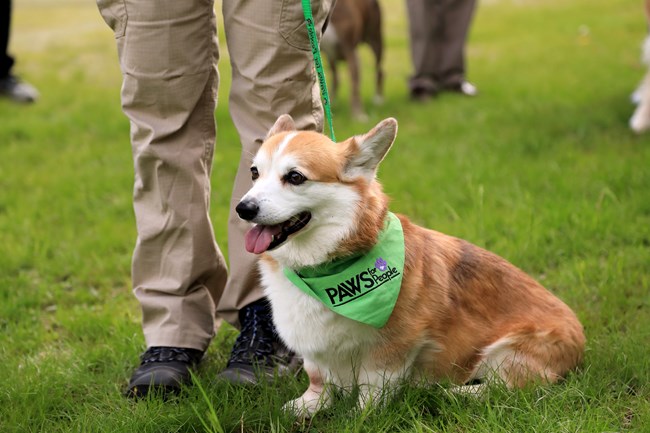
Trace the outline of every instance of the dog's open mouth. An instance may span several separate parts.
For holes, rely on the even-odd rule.
[[[283,223],[272,225],[264,225],[258,224],[251,228],[245,235],[245,246],[247,251],[252,253],[259,254],[273,249],[277,247],[287,240],[289,236],[304,228],[311,219],[311,213],[305,211],[293,216],[293,217]]]

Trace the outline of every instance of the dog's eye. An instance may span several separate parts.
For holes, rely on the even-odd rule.
[[[255,167],[251,167],[250,171],[251,171],[252,180],[254,181],[255,180],[259,177],[259,173],[257,168]]]
[[[289,183],[293,185],[299,185],[303,183],[307,180],[305,176],[299,172],[294,170],[291,171],[285,175],[284,180]]]

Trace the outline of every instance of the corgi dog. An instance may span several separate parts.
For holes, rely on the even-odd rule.
[[[359,389],[359,406],[382,402],[402,379],[435,381],[446,380],[469,387],[482,387],[492,379],[502,380],[508,387],[520,387],[531,381],[555,382],[579,365],[583,357],[585,338],[582,326],[571,309],[524,272],[502,258],[464,240],[415,225],[406,216],[389,213],[387,197],[376,177],[378,166],[397,137],[397,120],[385,119],[367,133],[336,143],[320,133],[297,130],[290,115],[280,116],[251,163],[253,185],[235,208],[241,218],[254,224],[245,237],[246,250],[259,256],[262,285],[270,302],[277,331],[287,346],[302,356],[310,384],[302,396],[287,403],[286,408],[305,418],[330,405],[334,388]]]

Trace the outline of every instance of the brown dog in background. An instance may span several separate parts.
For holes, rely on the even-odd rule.
[[[374,54],[376,73],[376,87],[375,102],[380,103],[383,98],[383,72],[381,66],[383,51],[383,44],[381,16],[381,11],[377,0],[337,0],[331,16],[330,23],[322,38],[321,47],[328,59],[332,74],[332,97],[336,96],[339,85],[339,79],[336,65],[341,61],[347,62],[351,79],[351,98],[352,114],[356,119],[365,120],[367,116],[364,111],[361,101],[360,88],[360,65],[357,48],[360,43],[367,43]]]

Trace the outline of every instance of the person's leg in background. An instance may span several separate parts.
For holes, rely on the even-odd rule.
[[[121,70],[123,75],[122,106],[131,123],[131,138],[135,170],[134,205],[138,236],[133,256],[132,273],[134,292],[142,307],[142,323],[147,349],[130,381],[128,394],[135,396],[146,394],[152,386],[163,391],[178,390],[180,384],[189,382],[189,369],[198,363],[215,332],[215,309],[227,280],[227,271],[224,259],[215,241],[208,213],[210,194],[210,177],[216,133],[214,115],[218,82],[216,24],[212,0],[182,1],[169,0],[153,2],[98,0],[100,12],[115,33]]]
[[[444,6],[442,30],[439,41],[437,76],[443,89],[459,92],[470,96],[477,95],[477,89],[466,80],[466,65],[465,46],[476,4],[476,0],[445,0]]]
[[[438,39],[442,30],[441,24],[442,3],[438,0],[407,0],[406,4],[409,28],[410,48],[411,57],[414,71],[408,82],[409,93],[412,98],[418,100],[425,100],[434,96],[438,91],[437,75],[439,60],[439,52]]]
[[[8,76],[14,63],[14,59],[9,55],[8,50],[10,31],[12,8],[12,1],[10,0],[0,2],[0,79]]]
[[[4,0],[0,2],[0,95],[17,102],[28,103],[38,100],[38,91],[31,85],[20,80],[12,73],[12,69],[15,62],[13,57],[9,55],[8,51],[11,28],[12,10],[12,0]]]
[[[231,116],[239,133],[242,146],[241,159],[233,190],[229,228],[229,251],[231,274],[226,290],[218,307],[219,314],[232,324],[240,324],[241,332],[236,342],[226,369],[219,377],[237,383],[259,380],[259,374],[288,373],[294,371],[295,361],[280,342],[273,327],[270,310],[259,283],[255,256],[244,250],[244,232],[251,227],[239,219],[233,209],[251,185],[250,168],[251,161],[269,130],[281,114],[288,113],[292,115],[298,128],[323,131],[323,111],[302,9],[299,1],[285,0],[281,2],[259,0],[245,2],[223,1],[224,24],[232,67],[232,85],[229,102]],[[332,5],[332,0],[311,1],[319,39]]]

